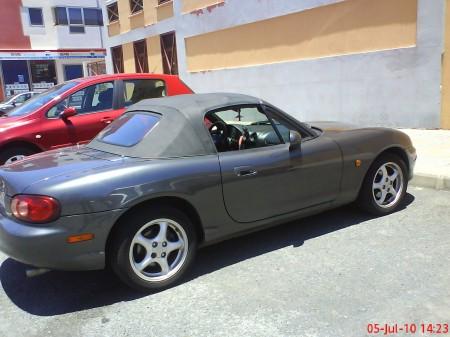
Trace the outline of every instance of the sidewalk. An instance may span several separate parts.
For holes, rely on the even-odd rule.
[[[404,132],[409,135],[415,148],[416,148],[418,157],[414,172],[414,178],[411,182],[411,185],[430,188],[450,190],[450,130],[433,130],[411,129],[400,129]]]

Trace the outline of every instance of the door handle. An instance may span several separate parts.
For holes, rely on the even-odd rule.
[[[107,117],[103,118],[102,117],[101,121],[106,124],[108,124],[112,123],[113,120],[111,119],[113,118]]]
[[[234,168],[234,172],[238,177],[249,176],[253,176],[257,174],[258,173],[257,170],[253,169],[254,168],[247,166],[243,166],[245,167],[238,167]]]

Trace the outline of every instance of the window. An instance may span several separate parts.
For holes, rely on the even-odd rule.
[[[95,61],[97,62],[92,62],[87,64],[87,72],[88,76],[94,76],[104,74],[106,74],[106,66],[105,61]]]
[[[31,98],[31,94],[29,93],[25,93],[27,94],[18,95],[14,101],[15,104],[21,104],[25,102],[26,101]]]
[[[120,146],[129,147],[136,145],[157,125],[160,119],[159,115],[138,113],[139,114],[126,114],[119,118],[117,121],[100,133],[97,139],[102,142]]]
[[[143,10],[143,0],[129,0],[130,2],[130,10],[131,14],[134,14],[139,12]]]
[[[27,115],[33,112],[37,109],[50,102],[54,98],[63,94],[68,90],[69,90],[78,84],[75,82],[68,82],[53,87],[42,94],[36,95],[19,107],[13,110],[6,115],[11,116],[22,116]]]
[[[292,129],[293,131],[293,128],[289,128],[289,127],[280,122],[276,119],[273,119],[273,122],[275,126],[280,134],[282,138],[285,143],[289,143],[290,141],[290,130]]]
[[[101,9],[97,8],[61,7],[54,7],[53,12],[54,10],[55,25],[68,25],[71,27],[69,29],[71,33],[84,33],[85,31],[84,26],[103,26],[103,20],[102,13]]]
[[[173,0],[158,0],[158,5],[160,5],[171,1]]]
[[[122,73],[124,72],[124,68],[123,55],[122,46],[119,46],[111,48],[111,52],[113,65],[114,73]]]
[[[164,82],[162,80],[146,79],[137,79],[135,80],[124,80],[124,94],[125,106],[129,106],[138,102],[144,99],[155,98],[166,96],[166,91]]]
[[[42,8],[28,8],[28,11],[30,23],[31,26],[44,26],[43,17]]]
[[[55,25],[68,25],[68,22],[67,11],[65,7],[55,7],[54,9]]]
[[[69,24],[80,25],[84,24],[83,23],[82,9],[80,8],[68,8],[68,10]]]
[[[71,26],[73,25],[69,26],[69,29],[70,33],[79,34],[85,33],[85,27],[83,26]]]
[[[109,23],[111,23],[115,22],[119,20],[119,14],[117,1],[107,6],[107,10],[108,14]]]
[[[301,128],[297,125],[289,121],[284,118],[280,117],[276,116],[278,117],[272,117],[272,121],[282,138],[285,143],[289,143],[290,139],[289,134],[291,130],[299,132],[304,139],[309,138],[312,136],[306,132]],[[277,113],[273,108],[265,106],[265,110],[272,116],[276,115]]]
[[[33,84],[42,83],[50,83],[57,84],[56,64],[54,60],[31,60],[29,62],[31,73],[31,79]]]
[[[81,114],[104,111],[112,109],[113,105],[113,99],[114,87],[112,82],[106,82],[87,87],[76,92],[52,108],[47,113],[47,117],[52,118],[56,118],[67,107],[75,107],[77,114]]]
[[[149,71],[146,41],[144,40],[140,40],[142,41],[138,41],[134,42],[134,48],[135,68],[137,73],[148,73]]]
[[[265,114],[259,106],[236,106],[218,110],[208,113],[205,118],[205,123],[209,130],[218,152],[222,152],[257,148],[282,144],[282,142],[270,120]]]
[[[160,36],[161,44],[161,49],[163,64],[163,70],[165,74],[169,74],[176,75],[178,74],[177,55],[176,47],[175,32],[170,33],[166,34]]]
[[[69,29],[70,33],[80,34],[85,32],[83,17],[82,9],[80,8],[67,8],[69,23]]]
[[[83,8],[84,24],[88,26],[103,26],[103,21],[102,12],[100,9],[94,8]]]

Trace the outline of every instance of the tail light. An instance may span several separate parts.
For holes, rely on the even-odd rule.
[[[11,213],[18,219],[26,222],[37,223],[46,223],[57,219],[60,214],[60,206],[58,201],[52,197],[35,195],[15,195],[11,201]]]

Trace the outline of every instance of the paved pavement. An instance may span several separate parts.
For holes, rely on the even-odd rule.
[[[418,186],[450,190],[450,130],[434,130],[412,129],[401,129],[409,135],[417,151],[418,157],[415,169],[415,177],[411,184]]]
[[[122,286],[107,272],[66,273],[54,272],[32,279],[24,278],[24,266],[0,255],[0,336],[134,336],[178,337],[183,336],[279,336],[326,337],[334,336],[357,337],[366,336],[367,323],[450,323],[450,192],[411,188],[404,209],[394,214],[379,218],[371,218],[352,207],[347,207],[213,246],[201,251],[188,281],[170,290],[147,296],[132,291]]]

